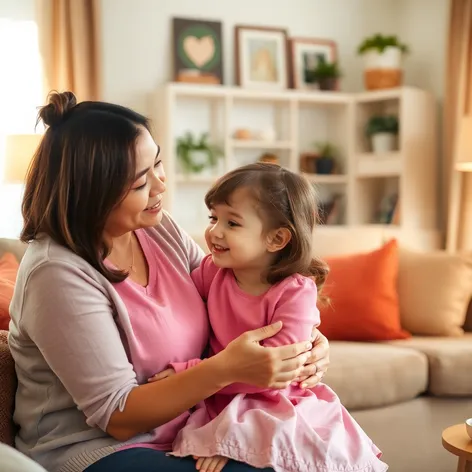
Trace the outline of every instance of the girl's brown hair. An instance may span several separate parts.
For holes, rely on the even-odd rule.
[[[148,120],[143,116],[127,108],[108,103],[87,101],[78,104],[72,92],[50,93],[48,104],[40,109],[38,117],[48,128],[33,158],[28,171],[22,209],[24,224],[20,237],[22,241],[29,242],[38,239],[42,234],[46,234],[84,259],[113,283],[126,279],[127,273],[111,269],[103,263],[110,249],[104,240],[105,224],[112,210],[119,204],[134,180],[135,172],[135,147],[141,126],[149,130]]]
[[[218,180],[205,196],[205,203],[209,209],[218,204],[224,203],[229,204],[231,197],[236,190],[243,188],[247,189],[254,201],[267,230],[283,227],[288,229],[292,235],[289,242],[277,255],[266,276],[267,281],[272,284],[296,273],[314,278],[320,293],[328,272],[328,268],[325,262],[313,256],[313,231],[319,217],[316,193],[313,187],[305,177],[294,173],[278,165],[266,163],[255,163],[238,168],[226,174]]]

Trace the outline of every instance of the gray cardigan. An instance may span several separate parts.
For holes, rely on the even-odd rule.
[[[29,245],[22,260],[10,309],[12,320],[10,324],[9,344],[16,366],[18,382],[14,420],[20,427],[15,446],[51,472],[79,472],[95,461],[113,452],[122,445],[105,432],[111,414],[119,407],[123,407],[130,391],[137,386],[136,375],[128,359],[114,318],[118,317],[124,330],[131,329],[127,309],[111,283],[80,257],[45,236]],[[176,270],[187,274],[199,265],[204,253],[176,224],[168,215],[164,214],[162,223],[157,227],[146,230],[171,259]],[[146,434],[133,438],[129,443],[146,442],[150,436]]]

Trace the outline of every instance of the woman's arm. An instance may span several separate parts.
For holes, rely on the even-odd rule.
[[[160,382],[138,386],[133,368],[129,362],[113,317],[113,309],[104,288],[92,277],[73,265],[61,262],[50,262],[38,268],[31,274],[25,290],[20,329],[26,330],[48,364],[72,397],[79,410],[83,411],[90,426],[98,426],[120,441],[124,441],[142,432],[146,432],[176,417],[223,387],[234,382],[245,382],[261,386],[276,387],[288,383],[300,373],[301,366],[307,358],[305,343],[290,346],[283,350],[272,351],[260,347],[259,342],[280,330],[280,326],[272,327],[245,334],[229,345],[225,351],[178,375]]]

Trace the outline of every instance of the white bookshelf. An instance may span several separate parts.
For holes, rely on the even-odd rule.
[[[318,231],[333,231],[337,234],[354,228],[380,232],[384,238],[395,237],[410,241],[412,245],[427,249],[439,247],[440,235],[437,229],[437,194],[436,121],[434,100],[430,93],[412,87],[357,93],[302,91],[289,90],[278,92],[255,91],[236,87],[194,85],[171,83],[160,88],[156,96],[154,116],[157,140],[161,146],[167,175],[167,190],[165,206],[190,235],[200,238],[207,223],[207,211],[203,202],[204,194],[220,174],[242,165],[256,161],[264,151],[278,155],[281,164],[295,172],[300,172],[300,154],[314,150],[313,143],[317,141],[330,141],[339,151],[337,174],[304,174],[316,186],[321,200],[337,194],[341,196],[342,206],[337,224],[321,226]],[[177,138],[186,131],[195,133],[208,132],[212,142],[221,147],[224,156],[212,174],[205,173],[190,175],[181,173],[175,150]],[[377,112],[392,112],[398,116],[400,125],[397,150],[384,155],[373,154],[364,133],[366,121]],[[389,192],[398,193],[398,224],[377,224],[375,219],[382,197]],[[269,127],[275,130],[275,140],[239,140],[234,138],[234,129],[243,128],[263,130]]]

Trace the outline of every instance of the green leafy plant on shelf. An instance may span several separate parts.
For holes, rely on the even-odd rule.
[[[370,137],[376,134],[381,133],[385,133],[398,134],[399,129],[399,125],[398,118],[394,115],[375,115],[370,118],[367,123],[365,129],[366,135]]]
[[[388,35],[376,34],[366,38],[359,44],[357,52],[361,55],[371,50],[375,50],[382,54],[387,47],[394,47],[399,49],[402,53],[406,54],[410,52],[410,50],[408,46],[400,41],[396,35]]]
[[[337,62],[329,62],[323,57],[321,57],[316,67],[312,69],[305,70],[305,82],[311,84],[318,83],[320,90],[334,90],[336,86],[336,82],[339,77],[341,77],[342,73]]]
[[[208,133],[203,133],[198,137],[194,136],[194,134],[190,132],[186,132],[183,136],[177,138],[176,147],[177,156],[185,172],[192,173],[198,173],[206,169],[216,166],[218,159],[223,154],[221,148],[209,142],[209,138]]]

